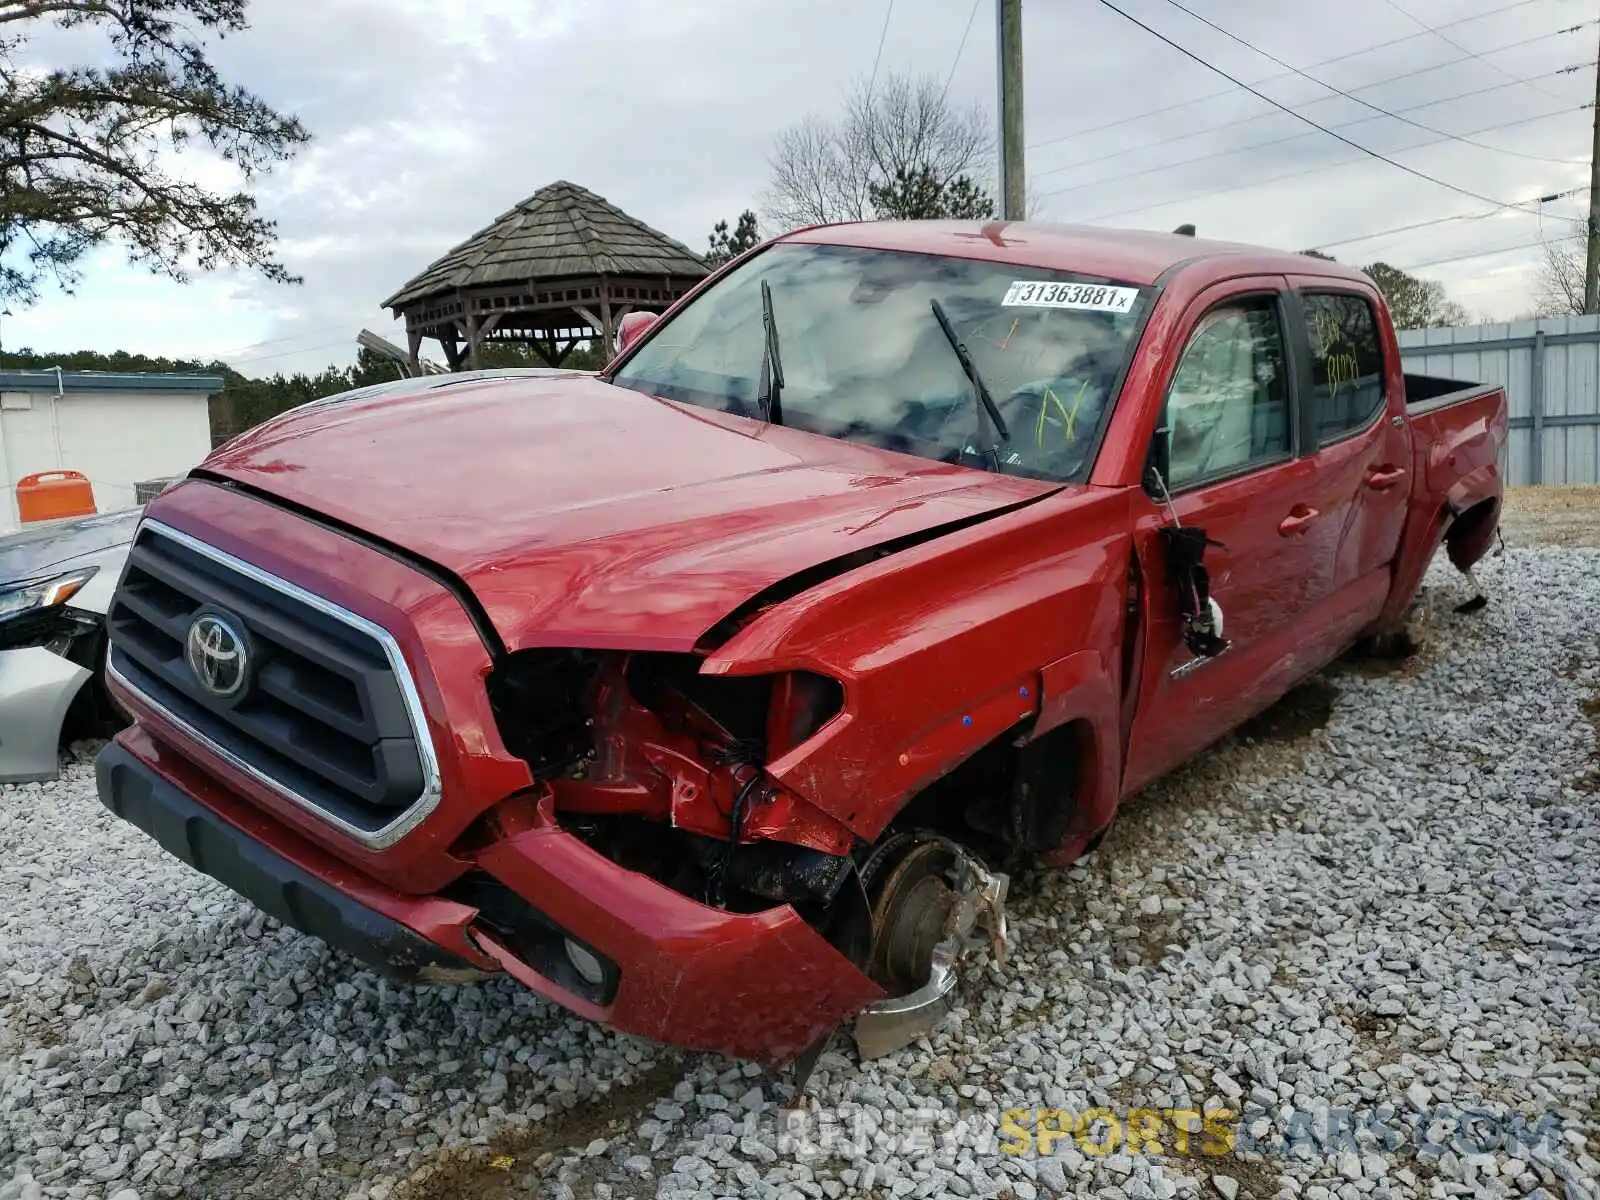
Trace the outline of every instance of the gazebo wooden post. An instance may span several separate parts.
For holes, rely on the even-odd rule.
[[[475,371],[482,369],[481,339],[480,325],[477,315],[468,308],[465,314],[467,346],[468,344],[467,359],[468,369]]]
[[[592,332],[592,336],[604,339],[608,318],[596,315],[593,311],[581,305],[573,305],[573,311],[587,326]]]
[[[453,371],[461,370],[465,357],[465,351],[460,340],[452,334],[447,334],[441,331],[439,340],[449,368]]]
[[[408,357],[410,373],[413,378],[420,377],[422,373],[420,351],[423,338],[423,333],[420,327],[414,326],[408,320],[407,325]]]
[[[600,280],[600,293],[603,348],[607,359],[615,353],[616,341],[610,297],[609,281],[603,274]]]

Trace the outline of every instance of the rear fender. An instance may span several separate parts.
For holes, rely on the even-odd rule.
[[[1486,486],[1492,479],[1495,493],[1499,491],[1497,460],[1508,430],[1503,395],[1493,394],[1423,415],[1413,422],[1415,452],[1426,492],[1456,504],[1482,498],[1487,494]]]
[[[1503,484],[1497,463],[1509,429],[1505,393],[1497,387],[1408,417],[1413,435],[1413,485],[1404,532],[1394,565],[1389,597],[1372,630],[1386,634],[1399,628],[1440,543],[1450,538],[1450,526],[1458,517],[1488,501],[1493,501],[1493,519],[1474,518],[1474,526],[1451,549],[1452,562],[1468,567],[1486,551],[1496,529]]]
[[[1389,597],[1373,628],[1382,634],[1399,628],[1441,543],[1446,543],[1452,564],[1462,571],[1470,567],[1488,551],[1497,528],[1504,486],[1496,462],[1489,461],[1455,480],[1442,495],[1421,487],[1413,496],[1402,541],[1397,555]]]
[[[1498,530],[1501,507],[1501,496],[1497,493],[1462,506],[1450,505],[1459,514],[1445,533],[1445,549],[1450,555],[1450,564],[1459,571],[1466,571],[1488,552],[1494,543],[1494,531]]]

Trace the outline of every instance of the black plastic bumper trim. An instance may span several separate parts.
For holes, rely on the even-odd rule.
[[[417,979],[429,967],[471,972],[471,964],[385,915],[364,906],[244,834],[177,788],[114,741],[101,751],[96,764],[98,794],[103,804],[116,816],[146,832],[177,859],[223,883],[273,917],[336,948],[399,980]]]

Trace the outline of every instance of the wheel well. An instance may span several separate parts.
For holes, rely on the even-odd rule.
[[[1072,830],[1073,819],[1097,769],[1092,727],[1086,719],[1070,720],[1033,739],[1028,724],[1016,726],[986,744],[962,763],[908,800],[890,827],[930,829],[980,850],[993,862],[1015,863],[1032,859],[1059,845]]]
[[[1471,506],[1455,517],[1446,530],[1444,540],[1450,562],[1459,570],[1466,571],[1487,553],[1497,526],[1500,507],[1500,497],[1490,497]]]

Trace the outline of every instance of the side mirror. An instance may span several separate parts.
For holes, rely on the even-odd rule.
[[[641,338],[659,319],[658,314],[644,311],[636,311],[625,314],[618,327],[618,353],[624,351]]]

